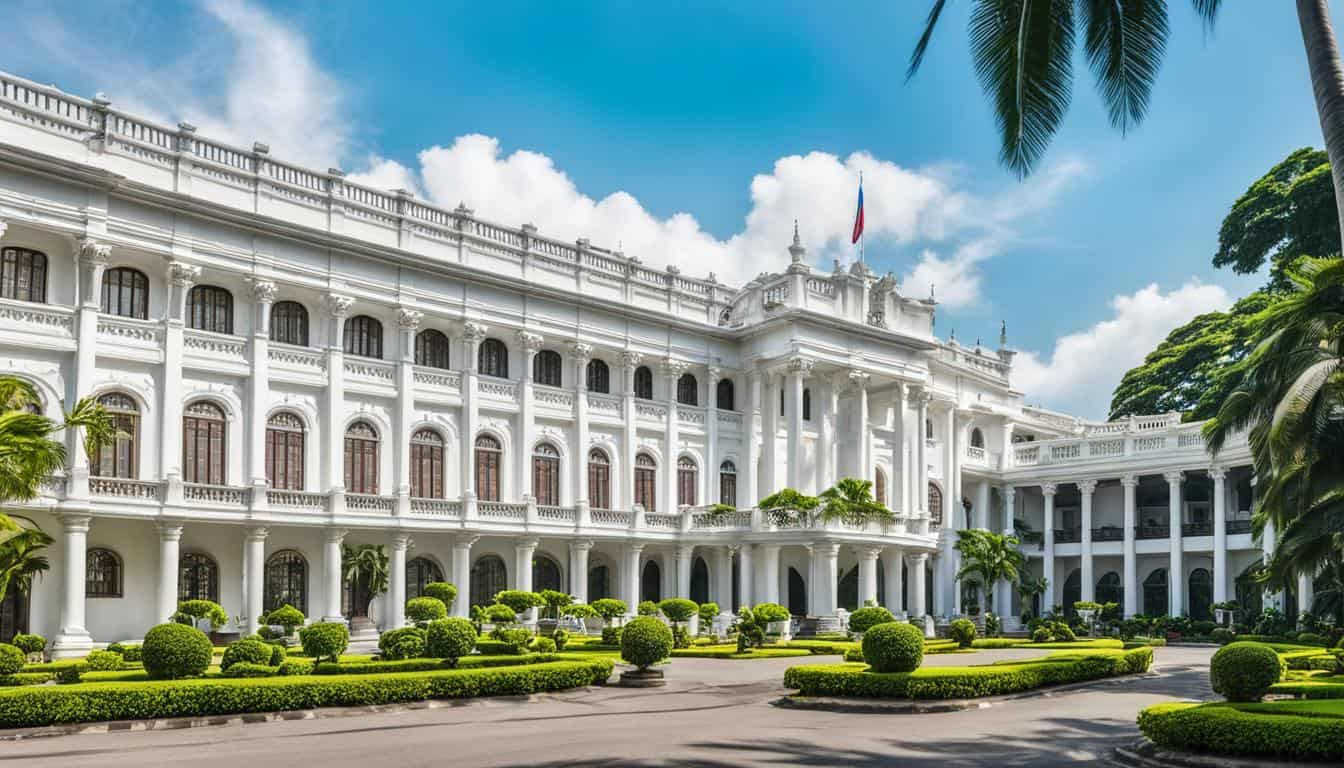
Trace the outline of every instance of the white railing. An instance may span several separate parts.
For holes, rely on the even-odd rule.
[[[90,491],[92,495],[134,500],[139,500],[157,502],[161,501],[162,485],[159,481],[145,481],[130,479],[106,477],[90,477]]]
[[[188,483],[183,485],[184,499],[191,504],[205,504],[221,506],[241,506],[246,505],[250,490],[239,487]]]
[[[517,400],[517,386],[513,382],[484,378],[478,380],[478,392],[481,394],[503,399],[513,402]]]
[[[413,372],[414,384],[454,391],[460,391],[461,385],[461,376],[460,372],[418,367]]]
[[[533,385],[534,398],[537,403],[563,409],[572,409],[574,401],[574,391],[538,385]]]
[[[520,504],[500,502],[480,501],[478,505],[478,514],[481,519],[488,520],[519,521],[526,520],[526,504]]]
[[[391,384],[395,382],[396,374],[396,368],[395,364],[379,360],[359,357],[345,357],[344,362],[344,370],[346,374],[358,379],[364,379],[384,384]]]
[[[98,336],[104,338],[115,343],[120,343],[143,347],[159,347],[161,335],[158,325],[148,321],[109,316],[100,316],[98,322]]]
[[[365,513],[393,513],[394,499],[390,496],[370,494],[346,493],[345,498],[347,511]]]
[[[632,513],[628,511],[601,509],[591,509],[590,516],[591,520],[594,525],[599,526],[630,527],[632,520]]]
[[[233,362],[244,362],[246,358],[247,342],[243,339],[222,334],[193,330],[187,330],[184,334],[183,346],[187,353],[214,358],[223,358]]]
[[[1115,422],[1111,425],[1092,425],[1087,428],[1085,436],[1014,444],[1012,457],[1016,467],[1023,467],[1084,461],[1098,459],[1112,459],[1135,455],[1169,451],[1204,451],[1205,443],[1198,423],[1183,424],[1166,416],[1149,418],[1145,417]]]
[[[677,514],[653,513],[645,513],[644,518],[647,527],[651,529],[676,530],[680,530],[681,520],[681,515]]]
[[[742,425],[742,415],[738,413],[720,411],[718,415],[719,425],[735,429],[740,429]]]
[[[329,497],[327,493],[322,493],[288,490],[268,489],[266,493],[267,504],[271,507],[309,510],[325,512],[329,507]]]
[[[588,393],[587,398],[588,406],[591,412],[595,412],[607,414],[619,414],[621,410],[621,399],[618,397],[596,393]]]
[[[65,334],[73,334],[73,311],[67,308],[7,300],[0,300],[0,328],[18,331],[36,327],[48,332],[55,331]]]
[[[691,529],[696,530],[749,530],[751,525],[751,512],[747,510],[739,510],[725,513],[703,512],[693,513]]]
[[[636,402],[636,414],[638,418],[648,419],[661,421],[667,419],[667,407],[660,405],[644,402]]]
[[[548,505],[537,505],[537,512],[538,519],[545,522],[560,523],[574,523],[576,519],[574,508]]]
[[[706,422],[706,413],[705,409],[696,407],[682,405],[678,405],[677,410],[679,423],[684,424],[703,427]]]
[[[423,498],[414,498],[410,499],[411,513],[416,514],[437,517],[461,517],[462,506],[460,501],[454,500]]]
[[[270,363],[273,367],[295,369],[308,373],[325,374],[327,367],[327,355],[320,351],[272,342],[267,350]]]

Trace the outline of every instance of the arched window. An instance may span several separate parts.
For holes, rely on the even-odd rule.
[[[414,362],[418,365],[440,369],[450,369],[450,341],[446,335],[435,329],[427,329],[418,333],[415,338]]]
[[[639,366],[635,371],[633,376],[634,392],[635,397],[641,399],[649,400],[653,398],[653,378],[651,370],[646,366]]]
[[[545,590],[564,591],[560,566],[554,559],[544,554],[538,554],[533,558],[532,569],[532,591],[539,593]]]
[[[1187,592],[1188,608],[1187,613],[1190,618],[1197,621],[1204,621],[1212,619],[1212,577],[1209,570],[1202,568],[1196,568],[1190,573]],[[1300,606],[1300,610],[1308,610],[1311,606]]]
[[[1160,568],[1155,570],[1146,577],[1143,584],[1143,614],[1150,616],[1160,616],[1168,614],[1168,573],[1166,569]]]
[[[610,374],[608,365],[601,359],[593,359],[586,365],[586,386],[588,391],[605,394],[610,393]]]
[[[30,302],[46,303],[47,270],[47,257],[43,253],[23,248],[8,247],[0,250],[0,298]]]
[[[782,386],[779,390],[779,416],[782,417],[786,415],[786,395],[785,390]]]
[[[308,574],[306,559],[299,552],[292,550],[281,550],[271,555],[266,562],[263,601],[263,609],[268,612],[289,604],[307,615],[307,588]]]
[[[494,338],[488,338],[481,343],[478,354],[478,372],[482,375],[500,378],[507,378],[509,374],[508,367],[508,353],[507,348],[503,342]]]
[[[475,442],[475,468],[476,492],[479,499],[483,501],[500,501],[500,484],[502,450],[498,440],[488,435],[479,435]]]
[[[595,565],[589,568],[588,579],[588,600],[591,602],[612,596],[609,588],[610,570],[607,565]]]
[[[732,506],[737,505],[737,474],[734,462],[725,460],[721,464],[719,470],[719,503]]]
[[[348,492],[362,494],[378,494],[379,444],[378,433],[374,427],[366,421],[353,422],[346,430],[344,440],[344,471],[345,487]]]
[[[128,267],[118,267],[106,271],[103,277],[101,303],[100,311],[105,314],[136,319],[147,319],[148,299],[148,279],[142,272]]]
[[[206,285],[199,285],[191,288],[188,294],[186,305],[187,324],[191,329],[227,334],[233,334],[233,298],[230,292],[222,287]]]
[[[929,525],[934,528],[939,527],[943,519],[943,495],[940,488],[931,482],[928,485],[927,511],[929,516]]]
[[[934,427],[932,419],[925,419],[925,440],[934,440]]]
[[[975,448],[984,448],[985,443],[982,431],[978,427],[972,429],[970,436],[970,445]]]
[[[658,602],[661,598],[661,567],[653,560],[649,560],[644,566],[642,571],[640,595],[642,600]]]
[[[799,572],[794,567],[789,567],[787,575],[787,606],[791,615],[798,616],[806,616],[808,608],[807,584]]]
[[[1068,616],[1074,616],[1077,612],[1073,605],[1081,599],[1081,569],[1074,568],[1068,575],[1063,585],[1062,594],[1064,613]]]
[[[693,374],[686,373],[679,377],[677,384],[677,392],[676,397],[678,403],[693,406],[698,405],[698,383],[696,378]]]
[[[692,559],[690,586],[690,599],[699,604],[709,602],[709,569],[703,557],[697,556]]]
[[[426,584],[444,581],[444,576],[440,567],[433,561],[428,558],[421,556],[412,559],[406,563],[406,596],[407,600],[422,596]]]
[[[216,561],[208,555],[202,553],[188,552],[181,555],[179,565],[178,601],[195,600],[207,600],[219,602],[219,570]]]
[[[697,496],[698,474],[696,462],[692,458],[684,456],[678,459],[677,466],[678,506],[693,506],[697,504]]]
[[[656,510],[656,462],[647,454],[641,453],[636,456],[634,472],[634,502],[643,506],[645,510],[651,512]]]
[[[195,401],[186,407],[183,420],[183,482],[216,485],[224,485],[226,481],[226,431],[227,425],[224,412],[218,405],[208,401]]]
[[[444,497],[444,440],[437,431],[423,427],[412,434],[410,444],[410,469],[411,497],[438,499]]]
[[[874,498],[877,503],[882,506],[887,506],[887,480],[885,472],[880,468],[876,468],[874,478]]]
[[[805,388],[803,391],[803,403],[802,401],[803,416],[802,416],[805,421],[810,421],[812,418],[812,400],[810,388]]]
[[[290,412],[277,412],[268,419],[266,430],[266,465],[267,479],[270,487],[281,490],[304,490],[305,441],[304,424],[298,416]]]
[[[725,378],[720,380],[716,387],[716,407],[725,410],[735,410],[734,397],[734,382],[730,379]]]
[[[547,386],[562,387],[562,374],[563,362],[560,354],[552,350],[542,350],[535,355],[533,362],[533,375],[534,383]]]
[[[533,452],[532,470],[533,492],[537,505],[554,506],[560,503],[560,453],[552,444],[544,442],[536,445]]]
[[[494,601],[495,595],[507,588],[507,573],[504,561],[496,555],[485,555],[477,560],[471,569],[470,580],[470,604],[482,606],[491,605]]]
[[[602,449],[592,448],[588,455],[588,499],[591,508],[600,509],[611,509],[610,481],[610,462],[606,453]]]
[[[108,414],[115,432],[115,438],[100,446],[96,457],[91,457],[92,469],[97,476],[129,479],[136,477],[137,469],[139,413],[137,403],[128,395],[117,391],[100,396],[98,402]]]
[[[1123,605],[1123,587],[1120,576],[1116,571],[1110,571],[1105,574],[1097,581],[1095,589],[1095,601],[1101,604],[1114,603],[1118,605]]]
[[[274,342],[303,346],[307,346],[309,342],[308,327],[308,316],[306,308],[300,303],[293,301],[281,301],[274,304],[271,310],[269,339]]]
[[[345,322],[343,334],[343,349],[345,354],[367,358],[382,359],[383,355],[383,329],[380,321],[366,315],[361,315],[349,319]]]
[[[92,548],[86,552],[86,597],[123,597],[123,567],[121,558],[110,549]]]

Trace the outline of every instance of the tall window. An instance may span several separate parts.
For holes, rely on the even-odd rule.
[[[548,386],[558,387],[562,386],[562,374],[563,362],[560,354],[552,350],[540,350],[533,359],[533,378],[535,383]]]
[[[282,550],[272,554],[266,563],[263,597],[263,609],[268,612],[286,605],[291,605],[307,615],[307,563],[302,554],[293,550]]]
[[[716,407],[720,409],[729,410],[734,410],[734,394],[735,396],[734,382],[730,379],[720,379],[717,385],[716,400]]]
[[[533,584],[532,589],[539,593],[545,590],[561,591],[564,587],[561,570],[557,561],[545,554],[538,554],[533,558],[532,569]]]
[[[943,519],[943,495],[940,489],[934,484],[931,481],[928,485],[927,511],[929,516],[929,522],[931,527],[936,527],[940,526]]]
[[[934,440],[934,427],[932,419],[925,419],[925,440]]]
[[[877,503],[882,506],[887,506],[887,479],[885,474],[880,467],[875,469],[874,492],[874,497]]]
[[[679,458],[677,464],[678,506],[694,506],[697,502],[697,482],[698,478],[697,465],[692,458],[683,456]]]
[[[277,412],[268,419],[266,431],[266,465],[267,479],[270,487],[280,490],[304,490],[305,437],[303,423],[297,415],[287,412]]]
[[[588,391],[606,394],[610,392],[609,367],[603,360],[593,359],[586,365],[586,386]]]
[[[1210,571],[1204,568],[1196,568],[1191,573],[1188,580],[1187,601],[1187,613],[1190,618],[1197,621],[1206,621],[1212,618],[1211,608],[1213,603],[1212,592],[1212,577]],[[1312,605],[1300,605],[1298,610],[1307,611],[1311,610]]]
[[[382,340],[383,332],[381,322],[364,314],[349,319],[345,322],[343,334],[343,349],[346,354],[367,358],[382,359],[383,355],[383,345]]]
[[[1143,614],[1150,616],[1159,616],[1168,614],[1168,573],[1166,569],[1160,568],[1155,570],[1146,577],[1143,584]]]
[[[1103,575],[1097,582],[1095,588],[1095,601],[1102,604],[1110,603],[1123,604],[1123,587],[1119,572],[1111,571]]]
[[[123,597],[123,569],[121,557],[110,549],[92,548],[86,552],[86,597]]]
[[[984,437],[982,431],[978,428],[973,428],[970,435],[970,446],[977,448],[984,448]]]
[[[425,557],[421,556],[412,559],[406,563],[406,596],[408,600],[421,596],[426,584],[444,581],[444,576],[440,567],[433,561]]]
[[[444,440],[435,430],[425,428],[412,433],[410,447],[410,472],[411,496],[418,498],[443,498],[444,478]]]
[[[656,510],[656,462],[647,454],[641,453],[636,456],[634,471],[634,502],[643,506],[645,510],[651,512]]]
[[[803,390],[802,401],[802,419],[810,421],[812,418],[812,398],[810,388],[806,388]]]
[[[496,555],[485,555],[476,561],[471,570],[470,579],[470,604],[483,606],[492,604],[497,593],[507,588],[507,573],[504,561]]]
[[[120,267],[106,270],[103,279],[100,311],[105,314],[137,319],[147,319],[148,293],[148,279],[142,272],[128,267]]]
[[[653,378],[651,370],[646,366],[640,366],[635,370],[633,380],[635,397],[641,399],[649,400],[653,398]]]
[[[274,304],[271,310],[269,337],[271,341],[302,346],[307,346],[309,342],[308,329],[308,316],[306,308],[300,303],[293,301],[281,301]]]
[[[219,580],[218,566],[214,559],[203,553],[187,552],[180,557],[179,567],[178,602],[189,600],[207,600],[218,602],[219,598],[218,584]]]
[[[47,268],[47,257],[44,253],[22,248],[8,247],[0,250],[0,298],[31,302],[46,303]]]
[[[229,291],[221,287],[205,285],[198,285],[189,290],[186,304],[187,326],[193,329],[226,334],[233,334],[233,297]]]
[[[344,439],[344,474],[346,490],[352,493],[369,494],[378,494],[378,454],[379,442],[377,432],[373,426],[365,421],[356,421],[347,428]]]
[[[482,375],[500,378],[508,378],[508,350],[503,342],[494,338],[488,338],[481,343],[478,354],[478,371]]]
[[[698,405],[698,385],[696,377],[691,374],[687,373],[678,378],[677,385],[677,393],[676,397],[678,403],[693,406]]]
[[[533,491],[538,505],[553,506],[560,504],[560,456],[558,451],[551,443],[539,443],[534,449],[532,467]]]
[[[224,485],[226,478],[226,422],[224,413],[218,405],[208,401],[196,401],[187,406],[183,421],[183,478],[184,482],[217,485]]]
[[[425,329],[415,336],[414,364],[441,369],[448,369],[450,365],[450,343],[448,337],[440,331],[433,329]]]
[[[488,435],[479,435],[475,442],[475,460],[476,490],[478,498],[483,501],[499,501],[501,492],[500,483],[502,449],[498,440]]]
[[[136,402],[128,395],[117,391],[99,397],[98,401],[108,413],[115,431],[115,438],[99,447],[97,456],[90,460],[96,475],[104,477],[135,478],[137,469],[139,412]]]
[[[731,461],[724,460],[720,465],[719,478],[719,503],[733,506],[737,505],[737,474],[735,464]]]
[[[611,464],[606,452],[594,447],[588,454],[588,499],[591,507],[597,509],[611,509],[610,476]]]

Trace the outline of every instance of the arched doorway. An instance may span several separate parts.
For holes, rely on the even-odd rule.
[[[1075,603],[1081,601],[1081,573],[1080,569],[1074,569],[1068,576],[1064,584],[1062,593],[1063,605],[1063,611],[1066,616],[1072,616],[1076,614]]]
[[[1236,599],[1242,620],[1250,622],[1262,614],[1265,586],[1255,581],[1255,575],[1260,564],[1257,560],[1246,567],[1235,581]]]
[[[709,572],[706,562],[702,557],[696,556],[693,561],[691,572],[690,599],[698,604],[709,602]]]
[[[837,584],[837,598],[838,606],[848,611],[855,611],[858,606],[858,567],[856,566],[842,574]]]
[[[806,582],[795,568],[789,567],[787,576],[788,596],[788,609],[793,616],[806,616],[808,607],[807,590]]]
[[[1114,603],[1122,606],[1124,602],[1123,587],[1120,576],[1116,571],[1110,571],[1103,575],[1097,582],[1095,589],[1096,602],[1101,604]]]
[[[610,597],[609,584],[609,570],[607,565],[598,565],[590,568],[588,575],[588,599],[590,603],[596,600]]]
[[[1143,586],[1143,613],[1148,616],[1160,616],[1168,614],[1168,590],[1167,569],[1160,568],[1155,570],[1145,578]]]
[[[645,564],[642,572],[641,585],[641,600],[657,602],[661,600],[661,569],[655,561],[651,560]]]
[[[470,582],[470,595],[471,605],[478,606],[484,606],[494,604],[495,595],[507,588],[507,571],[504,561],[497,555],[487,555],[478,559],[471,569]]]
[[[1191,573],[1188,580],[1188,589],[1187,596],[1189,617],[1194,620],[1203,621],[1212,619],[1211,607],[1212,603],[1212,577],[1209,570],[1202,568],[1196,568]]]
[[[562,575],[559,564],[550,556],[543,554],[538,554],[533,558],[532,573],[533,581],[532,585],[533,591],[539,593],[544,590],[563,591]]]

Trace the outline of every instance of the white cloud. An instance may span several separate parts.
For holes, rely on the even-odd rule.
[[[1085,330],[1059,337],[1047,361],[1037,352],[1020,352],[1015,361],[1012,377],[1014,387],[1025,392],[1030,402],[1039,400],[1064,411],[1092,418],[1104,418],[1114,388],[1128,369],[1136,365],[1174,329],[1200,314],[1228,308],[1233,301],[1224,288],[1192,280],[1166,294],[1154,283],[1128,295],[1119,295],[1111,300],[1112,316]]]

